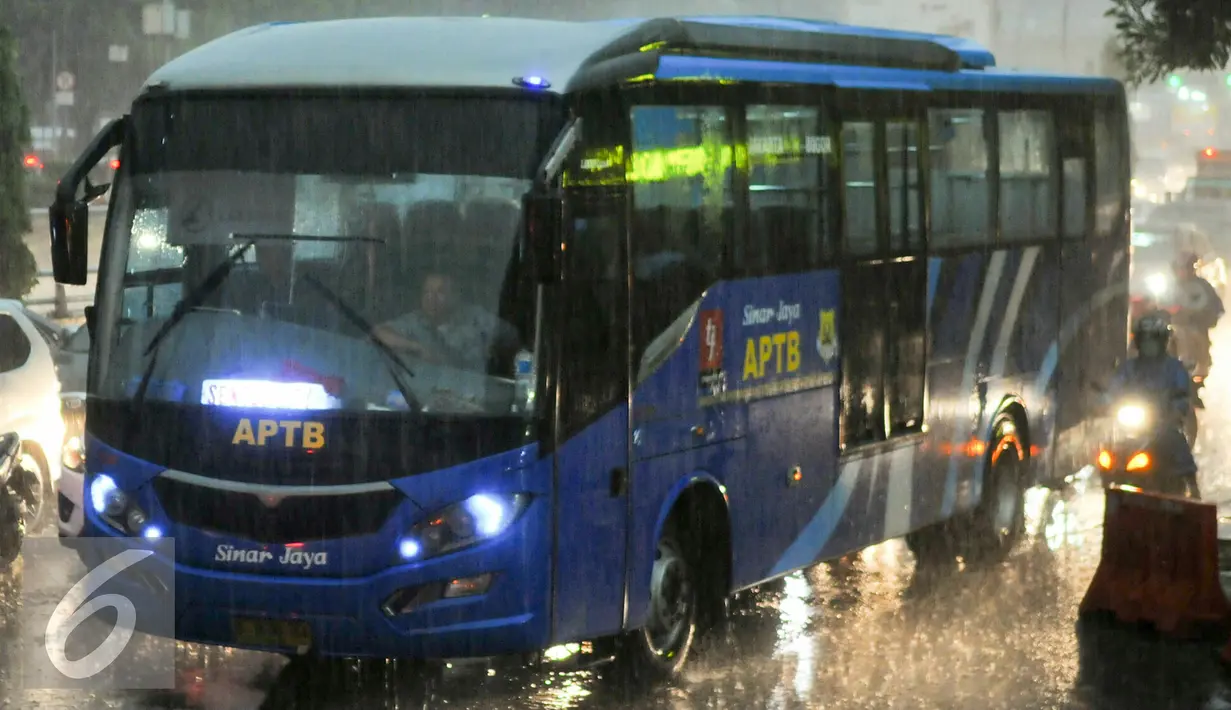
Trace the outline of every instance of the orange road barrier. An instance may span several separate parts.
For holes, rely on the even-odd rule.
[[[1213,504],[1147,493],[1110,489],[1106,493],[1102,552],[1099,566],[1079,610],[1082,615],[1097,612],[1109,612],[1125,623],[1147,622],[1166,635],[1188,637],[1212,626],[1225,626],[1231,619],[1231,610],[1220,584],[1218,567],[1217,508]]]

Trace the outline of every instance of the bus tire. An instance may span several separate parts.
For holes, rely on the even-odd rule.
[[[1022,429],[1007,415],[999,421],[986,456],[984,481],[979,503],[960,523],[962,548],[960,552],[964,557],[978,561],[998,561],[1004,559],[1025,533],[1025,498],[1028,485],[1028,458],[1027,449],[1016,433]]]
[[[1010,415],[1004,415],[998,421],[986,455],[984,483],[979,503],[973,510],[907,535],[906,543],[919,564],[949,563],[959,556],[968,561],[999,561],[1009,553],[1020,539],[1025,529],[1025,498],[1028,476],[1028,457],[1026,446],[1015,433],[1022,430]]]
[[[651,576],[649,609],[645,626],[625,637],[620,651],[621,661],[636,680],[651,682],[670,680],[678,675],[691,655],[698,635],[701,613],[700,574],[702,567],[698,563],[698,549],[685,546],[684,537],[672,518],[658,542]]]

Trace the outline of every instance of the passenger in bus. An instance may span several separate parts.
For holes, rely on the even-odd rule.
[[[451,275],[438,271],[428,273],[422,282],[419,309],[377,326],[376,335],[394,350],[435,364],[449,364],[476,371],[486,371],[492,351],[516,350],[520,338],[514,327],[484,309],[461,301],[455,281]]]

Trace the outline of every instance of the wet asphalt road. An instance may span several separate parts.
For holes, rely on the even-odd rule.
[[[7,578],[0,578],[0,635],[0,708],[198,708],[217,710],[268,708],[455,708],[459,710],[656,708],[682,710],[842,708],[965,709],[978,710],[1231,708],[1231,675],[1216,660],[1221,642],[1166,642],[1145,631],[1104,626],[1078,629],[1076,610],[1098,563],[1102,515],[1101,493],[1079,482],[1067,493],[1033,492],[1028,538],[1006,562],[989,569],[920,570],[901,541],[892,541],[786,579],[779,587],[747,595],[737,605],[730,631],[675,686],[639,691],[599,670],[500,669],[457,664],[439,677],[383,663],[347,664],[310,668],[269,655],[180,645],[178,660],[180,681],[175,692],[76,692],[26,689],[20,681],[23,655],[41,651],[39,629],[22,626],[23,612],[11,610],[24,575],[68,574],[70,570],[39,569],[39,559],[24,559]],[[1205,500],[1231,503],[1231,439],[1211,435],[1231,403],[1231,376],[1215,370],[1208,383],[1200,449]],[[1231,328],[1217,337],[1215,360],[1231,362]]]

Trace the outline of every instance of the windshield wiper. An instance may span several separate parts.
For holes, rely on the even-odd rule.
[[[374,326],[365,318],[351,307],[339,296],[313,275],[305,274],[302,279],[323,294],[354,326],[360,330],[382,355],[387,369],[394,383],[407,405],[410,409],[421,408],[417,399],[399,376],[399,371],[413,378],[415,374],[390,347],[376,335]]]
[[[142,355],[150,358],[133,397],[134,412],[131,420],[134,426],[156,367],[158,350],[170,332],[192,312],[201,306],[209,296],[215,292],[229,276],[234,267],[254,245],[255,241],[250,241],[237,248],[204,279],[198,287],[181,299],[169,317],[150,340]]]
[[[287,233],[235,233],[231,237],[238,241],[277,241],[300,242],[335,242],[339,243],[356,242],[366,242],[384,244],[385,239],[366,235],[311,235]]]

